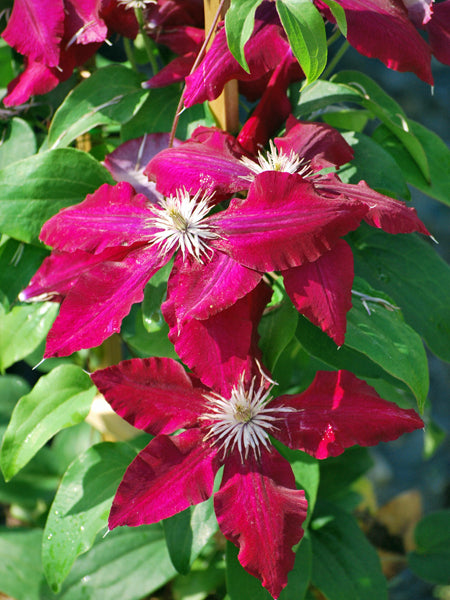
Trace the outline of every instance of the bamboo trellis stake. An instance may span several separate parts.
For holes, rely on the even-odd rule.
[[[236,79],[227,83],[221,95],[215,100],[209,103],[211,110],[220,128],[232,133],[236,133],[239,128],[239,112],[238,89],[238,84]],[[221,0],[204,0],[205,28],[205,32],[208,32],[221,3]],[[226,0],[222,8],[220,18],[223,19],[231,1]],[[210,46],[213,38],[210,39]]]

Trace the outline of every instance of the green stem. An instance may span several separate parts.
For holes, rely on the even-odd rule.
[[[142,9],[138,8],[135,8],[135,14],[144,43],[147,55],[152,68],[153,74],[155,74],[159,71],[158,66],[154,53],[156,46],[151,39],[147,34],[145,30],[145,22],[143,14]]]
[[[124,37],[123,40],[125,53],[129,62],[134,70],[138,72],[137,66],[134,55],[133,46],[129,38]]]
[[[339,29],[336,29],[328,39],[327,42],[327,46],[329,47],[340,37],[341,33]]]
[[[349,46],[349,44],[346,39],[335,55],[323,73],[320,79],[327,79],[333,71],[339,62]]]

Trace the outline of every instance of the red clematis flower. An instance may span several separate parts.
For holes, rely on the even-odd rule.
[[[42,0],[38,2],[29,2],[25,0],[16,0],[7,26],[2,35],[7,43],[25,56],[25,70],[8,85],[8,94],[3,101],[6,106],[17,105],[27,101],[33,94],[45,94],[70,77],[74,68],[86,62],[99,48],[112,30],[128,37],[135,38],[138,28],[133,11],[126,10],[126,5],[115,0]]]
[[[331,127],[320,123],[300,122],[290,116],[287,123],[286,135],[271,142],[269,154],[250,155],[233,136],[213,128],[198,128],[189,140],[172,149],[163,150],[152,159],[144,171],[163,193],[169,193],[181,176],[192,194],[203,188],[220,199],[242,190],[252,190],[262,176],[271,173],[274,186],[289,173],[299,181],[308,182],[317,194],[332,204],[339,194],[355,202],[355,207],[366,206],[365,222],[391,233],[428,232],[413,208],[407,207],[404,203],[374,191],[363,180],[356,185],[343,183],[335,172],[324,173],[323,168],[338,167],[352,159],[353,151],[338,132]],[[281,269],[287,292],[297,309],[323,330],[340,346],[345,342],[346,314],[352,305],[351,294],[354,275],[352,251],[346,242],[340,240],[315,260],[309,260],[294,268]],[[264,189],[259,183],[258,187],[264,196]],[[279,188],[278,198],[283,192],[283,187]],[[186,282],[177,289],[186,288]]]
[[[368,210],[363,204],[338,197],[331,202],[317,195],[309,182],[288,173],[263,173],[253,185],[246,200],[233,199],[227,210],[208,216],[211,207],[210,196],[192,196],[180,188],[176,194],[152,203],[142,194],[135,194],[133,187],[124,181],[114,186],[106,184],[80,204],[65,209],[50,219],[42,228],[41,239],[55,249],[20,296],[24,300],[38,300],[64,297],[60,312],[47,339],[46,357],[66,355],[82,348],[95,346],[120,328],[121,322],[133,303],[142,301],[144,284],[178,251],[171,280],[177,291],[176,316],[180,326],[187,319],[205,319],[229,307],[256,287],[265,271],[285,271],[315,260],[332,248],[343,235],[356,228]]]
[[[450,0],[445,0],[441,3],[423,0],[338,0],[339,4],[344,8],[347,22],[347,39],[360,53],[366,56],[380,59],[387,67],[400,71],[412,71],[423,80],[432,85],[433,81],[431,69],[431,55],[434,54],[438,60],[446,64],[450,64],[450,46],[449,42],[450,20]],[[320,0],[315,0],[315,4],[330,21],[334,19],[327,5]],[[429,38],[428,44],[416,28],[427,30]]]
[[[296,489],[295,479],[288,461],[281,456],[271,443],[272,436],[290,448],[303,451],[319,459],[336,456],[354,444],[368,446],[393,439],[423,426],[423,422],[413,410],[405,410],[380,398],[374,389],[347,371],[319,372],[310,387],[304,393],[271,398],[273,383],[252,361],[247,370],[237,370],[224,378],[216,377],[216,385],[211,389],[185,371],[180,364],[170,359],[133,359],[94,373],[91,378],[116,412],[134,426],[156,436],[138,455],[128,468],[114,498],[109,518],[109,529],[122,525],[136,526],[158,522],[212,496],[215,474],[224,465],[221,487],[214,497],[214,506],[220,529],[227,539],[239,547],[239,561],[248,572],[260,579],[273,597],[278,598],[296,558],[291,548],[301,540],[308,506],[304,491]],[[169,435],[180,429],[185,431],[176,435]]]

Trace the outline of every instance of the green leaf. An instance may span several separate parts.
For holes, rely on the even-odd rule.
[[[11,239],[7,239],[4,243],[0,245],[0,288],[7,296],[10,305],[13,303],[22,289],[26,286],[48,253],[45,249],[30,245]]]
[[[296,551],[295,563],[293,569],[288,575],[288,583],[279,596],[279,600],[301,600],[305,597],[307,589],[310,583],[312,563],[312,557],[311,546],[308,532],[306,532],[302,539],[300,544]]]
[[[303,118],[312,114],[319,110],[334,104],[348,103],[361,104],[361,96],[356,90],[348,86],[327,81],[318,80],[300,91],[298,104],[293,108],[293,114],[298,118]]]
[[[399,310],[392,309],[389,301],[385,304],[382,295],[366,284],[362,286],[362,280],[355,280],[353,289],[365,294],[371,298],[379,298],[379,301],[369,300],[365,302],[365,306],[357,297],[353,299],[353,307],[347,315],[346,345],[366,355],[374,362],[382,367],[386,372],[405,383],[411,390],[417,398],[419,409],[423,411],[429,385],[428,364],[426,355],[421,338],[409,325],[405,323]]]
[[[322,114],[321,117],[323,121],[335,128],[355,132],[362,132],[365,128],[369,119],[371,116],[368,110],[353,108],[354,109],[347,108],[342,109],[331,109],[327,112]]]
[[[46,336],[56,316],[58,309],[58,304],[48,302],[46,303],[41,303],[14,307],[11,312],[4,314],[0,314],[0,371],[4,371],[8,367],[25,357],[33,351]]]
[[[213,499],[212,497],[198,505],[189,508],[163,521],[164,530],[168,549],[173,565],[179,573],[186,574],[188,573],[193,562],[213,534],[217,531],[218,527],[217,520],[214,512]]]
[[[415,121],[408,120],[410,129],[422,145],[427,157],[430,171],[430,183],[418,169],[415,162],[403,145],[391,132],[385,125],[378,126],[373,135],[373,139],[390,153],[400,168],[406,181],[426,194],[445,204],[450,204],[449,185],[450,161],[450,152],[444,141],[434,133]]]
[[[39,600],[48,599],[50,594],[43,574],[40,554],[42,537],[42,529],[22,529],[18,528],[8,529],[1,526],[0,531],[0,592],[17,600]]]
[[[152,89],[149,96],[135,116],[121,127],[121,141],[124,142],[141,136],[147,133],[170,132],[173,124],[180,97],[180,89],[178,84],[163,88]],[[195,128],[200,125],[210,126],[214,125],[214,120],[208,117],[205,111],[206,104],[197,104],[183,111],[180,117],[176,132],[176,136],[180,139],[187,139]]]
[[[35,154],[36,150],[36,139],[33,130],[29,124],[22,119],[15,117],[10,122],[2,135],[2,140],[0,144],[0,169],[4,169],[8,165]]]
[[[238,560],[238,548],[230,542],[227,542],[226,555],[226,569],[227,589],[230,600],[242,600],[243,598],[254,600],[271,600],[272,596],[262,586],[259,580],[243,569]],[[309,582],[311,567],[311,549],[308,537],[305,534],[296,552],[296,556],[294,566],[288,577],[288,583],[279,596],[279,600],[302,600]]]
[[[30,513],[36,511],[38,515],[49,506],[53,499],[60,480],[60,475],[57,458],[50,448],[44,446],[16,476],[7,484],[0,475],[0,502],[7,505],[13,504]]]
[[[136,114],[148,95],[141,87],[141,78],[136,72],[122,65],[114,64],[98,70],[72,90],[56,112],[50,126],[48,141],[49,148],[64,147],[80,135],[99,125],[127,122]]]
[[[334,369],[346,369],[363,378],[389,378],[388,374],[378,365],[372,361],[365,355],[345,345],[339,348],[336,345],[326,334],[300,314],[296,333],[296,337],[305,350],[311,355],[325,363]]]
[[[241,600],[244,598],[255,600],[272,600],[272,596],[262,586],[259,580],[243,569],[238,560],[238,548],[227,540],[226,549],[226,575],[227,589],[230,600]]]
[[[58,592],[78,555],[85,552],[91,547],[98,532],[105,527],[107,518],[115,492],[129,463],[135,458],[136,454],[130,446],[124,443],[112,443],[106,442],[94,446],[89,449],[70,465],[63,478],[49,513],[43,538],[42,557],[45,574],[52,589]]]
[[[13,71],[12,64],[12,48],[8,46],[4,40],[0,38],[0,90],[2,90],[2,97],[6,92],[6,88],[9,82],[13,79],[15,75]],[[0,0],[0,13],[7,9],[11,9],[12,4],[8,3],[5,7],[5,3],[9,0]]]
[[[450,510],[443,510],[431,514],[423,518],[417,525],[414,534],[416,545],[416,550],[408,555],[408,563],[410,568],[415,574],[429,582],[450,585],[450,572],[448,567],[450,563]]]
[[[320,482],[319,493],[320,497],[330,500],[338,498],[347,493],[351,484],[364,475],[373,465],[373,461],[367,448],[355,446],[346,450],[341,455],[320,461]]]
[[[14,375],[4,375],[0,377],[0,396],[1,400],[0,405],[0,441],[10,420],[12,412],[16,403],[20,397],[26,394],[30,388],[27,382],[23,379]]]
[[[261,337],[259,345],[263,353],[263,361],[267,368],[272,372],[283,351],[294,337],[298,319],[298,312],[293,305],[280,284],[280,288],[282,292],[279,303],[272,305],[262,319],[259,325],[258,331]]]
[[[327,45],[324,21],[317,8],[308,0],[277,0],[276,5],[279,16],[286,33],[293,52],[304,72],[308,83],[314,82],[324,70],[327,60]]]
[[[244,47],[246,43],[249,39],[254,29],[255,12],[258,6],[261,4],[262,0],[232,0],[225,17],[225,24],[228,47],[231,53],[244,70],[249,73],[249,68],[245,58]]]
[[[154,524],[133,528],[119,528],[111,532],[104,538],[100,538],[89,552],[79,557],[57,598],[61,600],[103,600],[107,599],[136,600],[148,597],[171,579],[176,573],[169,559],[161,525]]]
[[[342,84],[359,93],[360,97],[359,103],[364,107],[368,109],[388,127],[391,132],[400,140],[418,166],[426,180],[430,181],[430,171],[427,157],[421,143],[412,131],[408,120],[402,108],[388,95],[369,77],[357,71],[343,71],[333,76],[332,81]]]
[[[13,477],[36,453],[39,449],[61,429],[74,425],[84,420],[88,413],[96,390],[87,374],[80,368],[73,365],[63,365],[53,370],[47,375],[40,378],[31,392],[20,399],[13,412],[11,420],[3,439],[0,456],[1,467],[7,481]]]
[[[324,4],[328,6],[332,14],[336,21],[338,27],[342,34],[346,37],[347,35],[347,22],[345,12],[341,5],[333,0],[322,0]]]
[[[144,357],[151,355],[173,358],[178,358],[172,344],[168,338],[169,328],[163,319],[160,308],[146,317],[143,316],[142,307],[135,305],[122,323],[121,336],[131,351],[135,356]]]
[[[44,152],[15,163],[0,171],[0,230],[12,237],[25,242],[37,243],[40,230],[44,223],[62,208],[81,202],[87,194],[92,193],[104,183],[115,183],[108,171],[87,153],[68,148]]]
[[[313,558],[312,575],[312,582],[325,596],[329,600],[387,600],[387,589],[386,580],[383,575],[377,553],[367,540],[358,525],[354,517],[332,506],[324,515],[317,523],[325,523],[322,527],[314,529],[314,520],[311,525],[311,538]]]
[[[382,193],[395,196],[402,199],[410,199],[410,193],[401,170],[391,155],[369,137],[361,133],[351,132],[342,133],[342,134],[347,143],[352,146],[354,153],[354,157],[350,163],[348,163],[339,169],[339,177],[346,183],[357,184],[360,180],[365,180],[371,188],[375,189]]]
[[[297,488],[305,491],[306,496],[308,503],[308,512],[304,527],[306,527],[312,515],[316,501],[320,478],[320,472],[318,460],[301,451],[291,449],[285,446],[276,440],[272,440],[272,443],[282,456],[289,462],[294,474]]]
[[[370,227],[360,227],[357,232],[351,233],[355,260],[355,272],[376,288],[388,294],[401,309],[407,323],[422,336],[430,349],[443,360],[450,362],[450,305],[448,301],[450,286],[450,267],[438,256],[429,243],[413,234],[398,234],[394,236]]]

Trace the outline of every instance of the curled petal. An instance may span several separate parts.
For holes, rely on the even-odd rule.
[[[27,56],[30,62],[38,62],[50,68],[58,65],[60,54],[60,44],[64,31],[64,9],[62,0],[41,0],[37,2],[33,0],[15,0],[12,12],[6,28],[2,35],[5,41],[20,53]]]
[[[366,56],[380,59],[387,67],[400,71],[412,71],[420,78],[429,84],[433,83],[431,68],[431,50],[409,19],[407,11],[402,0],[339,0],[339,4],[344,8],[347,22],[347,38],[349,42],[357,51]],[[320,0],[314,0],[316,4],[329,20],[334,22],[334,18],[326,5]]]
[[[255,358],[260,358],[261,354],[258,345],[259,338],[257,328],[264,309],[270,298],[270,288],[261,282],[254,290],[226,309],[204,320],[186,319],[180,324],[176,319],[173,299],[170,286],[168,299],[162,306],[163,314],[170,328],[169,339],[173,342],[178,355],[196,374],[205,384],[227,397],[244,370],[250,378],[255,374]]]
[[[244,154],[244,150],[233,136],[216,128],[199,127],[194,132],[191,138],[177,147],[162,151],[151,160],[144,171],[150,180],[156,181],[157,189],[165,195],[174,194],[181,184],[191,194],[196,194],[200,190],[209,195],[214,194],[215,202],[234,193],[248,188],[248,181],[244,180],[249,173],[249,169],[238,160]]]
[[[118,414],[132,425],[154,435],[161,433],[172,433],[178,429],[195,426],[205,403],[203,395],[204,389],[195,387],[192,377],[188,375],[182,366],[174,360],[166,358],[148,358],[146,359],[135,359],[124,361],[117,365],[96,372],[91,375],[92,380],[114,410]]]
[[[106,183],[79,204],[64,209],[46,222],[41,231],[40,239],[49,245],[63,251],[70,252],[78,249],[98,253],[102,252],[105,248],[119,245],[130,246],[135,243],[144,242],[149,239],[153,230],[146,222],[150,215],[148,199],[141,194],[136,195],[132,186],[125,181],[112,186]]]
[[[243,567],[250,573],[260,579],[273,597],[277,598],[287,583],[287,577],[294,564],[295,557],[292,546],[300,541],[303,535],[302,525],[306,517],[307,505],[304,492],[295,488],[295,480],[289,463],[273,449],[262,448],[260,461],[252,454],[242,463],[237,452],[227,458],[221,487],[214,497],[214,505],[220,529],[225,536],[239,548],[238,558]]]
[[[339,346],[344,345],[346,326],[346,315],[352,306],[351,291],[354,277],[352,249],[344,240],[339,240],[333,248],[315,261],[283,272],[284,281],[286,290],[297,310],[328,334]]]
[[[379,193],[373,190],[362,180],[357,184],[349,184],[341,182],[332,172],[324,180],[320,180],[316,185],[317,191],[333,194],[343,194],[350,199],[354,199],[365,204],[368,209],[364,219],[368,224],[393,234],[418,232],[426,235],[430,234],[422,222],[418,217],[416,211],[413,207],[408,207],[405,203]]]
[[[286,133],[283,137],[275,139],[275,145],[287,155],[292,151],[308,162],[314,159],[323,159],[336,166],[340,166],[352,160],[354,155],[353,149],[350,146],[336,129],[324,123],[304,122],[298,120],[291,115],[288,119],[286,125]]]
[[[122,320],[130,311],[132,304],[143,300],[143,290],[150,277],[170,259],[170,255],[162,257],[155,248],[139,248],[131,251],[122,261],[104,261],[90,268],[78,277],[75,285],[70,289],[61,306],[59,314],[48,335],[44,357],[66,356],[76,351],[97,346],[114,333],[120,331]]]
[[[120,145],[111,153],[105,157],[104,164],[117,182],[125,181],[131,184],[136,192],[140,194],[144,194],[151,202],[159,202],[163,196],[156,191],[154,182],[149,182],[147,177],[144,174],[144,170],[148,162],[157,154],[168,147],[169,139],[169,133],[156,133],[152,134],[146,134],[142,137],[130,140]],[[174,139],[174,146],[177,147],[180,142]]]
[[[319,371],[310,387],[302,394],[278,397],[270,403],[271,408],[282,407],[290,407],[296,410],[281,413],[284,422],[275,433],[275,437],[291,448],[302,450],[320,459],[339,455],[347,448],[354,445],[368,446],[397,439],[400,435],[424,427],[423,421],[415,411],[402,409],[395,404],[382,399],[373,388],[348,371],[327,372]]]
[[[209,445],[202,442],[203,435],[199,429],[191,429],[177,436],[158,435],[138,455],[128,468],[114,498],[109,518],[109,528],[112,529],[120,525],[136,526],[158,522],[209,498],[213,491],[214,477],[220,465],[216,456],[216,450]]]
[[[250,268],[263,271],[284,270],[317,260],[321,255],[330,250],[340,237],[357,228],[368,209],[363,204],[348,200],[343,197],[335,198],[331,201],[318,195],[312,184],[298,175],[272,171],[258,174],[251,186],[246,200],[233,199],[227,210],[209,218],[210,223],[217,227],[220,238],[213,240],[211,245],[220,250],[229,254],[233,259]]]
[[[169,296],[175,307],[176,317],[180,326],[185,320],[195,319],[204,320],[232,306],[236,301],[250,292],[257,286],[262,277],[261,273],[242,266],[225,254],[217,252],[212,255],[210,260],[204,264],[191,260],[184,261],[181,256],[177,255],[169,284]]]

